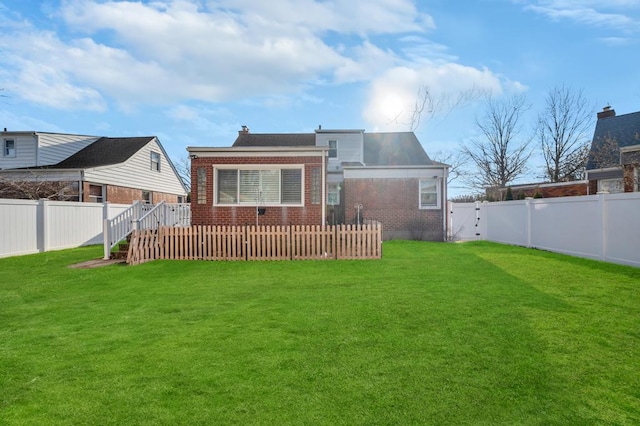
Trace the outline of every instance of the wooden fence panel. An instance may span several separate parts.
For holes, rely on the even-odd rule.
[[[156,259],[201,260],[251,260],[354,259],[373,259],[381,257],[382,231],[381,223],[366,225],[347,225],[329,226],[311,225],[279,226],[219,226],[161,227],[155,230],[134,231],[131,238],[127,262],[131,264],[137,264]]]

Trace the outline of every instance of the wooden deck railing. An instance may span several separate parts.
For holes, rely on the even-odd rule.
[[[127,260],[128,264],[138,264],[157,259],[202,260],[264,260],[339,259],[374,259],[381,258],[382,242],[382,225],[378,223],[365,225],[307,226],[218,226],[161,227],[157,229],[137,230],[133,232]]]

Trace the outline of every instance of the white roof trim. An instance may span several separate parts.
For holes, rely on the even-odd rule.
[[[298,146],[294,147],[278,146],[280,147],[221,147],[217,148],[213,147],[187,147],[187,151],[189,152],[191,157],[272,157],[276,156],[287,157],[316,156],[325,156],[328,151],[328,147],[309,146],[302,147]]]

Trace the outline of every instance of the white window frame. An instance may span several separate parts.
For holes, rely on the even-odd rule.
[[[97,184],[89,184],[89,192],[88,190],[89,196],[89,201],[91,202],[102,203],[106,201],[106,190],[105,185]],[[91,187],[100,187],[101,189],[101,195],[99,196],[91,194]]]
[[[282,165],[242,165],[214,166],[214,173],[213,204],[219,206],[245,206],[249,207],[262,206],[267,207],[271,206],[276,207],[303,207],[305,204],[305,167],[301,164],[286,164]],[[241,201],[240,192],[241,183],[240,180],[240,172],[243,171],[278,171],[278,179],[279,193],[277,202],[260,200],[259,197],[255,200],[247,201]],[[300,203],[282,203],[282,170],[300,170]],[[236,202],[232,203],[228,202],[220,202],[218,191],[219,185],[218,172],[222,170],[237,170],[238,174],[238,179],[236,185],[236,194],[235,196]]]
[[[16,140],[14,139],[4,139],[3,142],[3,155],[4,157],[15,158],[17,149],[16,148]],[[8,145],[9,141],[13,146],[10,151],[8,147]]]
[[[154,171],[160,172],[161,170],[161,157],[160,153],[151,150],[150,155],[151,170]]]
[[[420,178],[419,181],[419,199],[418,208],[422,210],[435,209],[441,209],[441,179],[437,178]],[[429,204],[423,203],[423,186],[428,186],[435,186],[435,204]],[[428,193],[433,193],[432,191]]]
[[[328,154],[328,158],[338,158],[338,140],[333,139],[328,141],[328,145],[329,149]],[[333,147],[331,146],[334,145]]]
[[[633,191],[636,192],[640,192],[640,166],[635,166],[634,169],[634,180]]]
[[[597,181],[598,192],[619,193],[624,192],[624,183],[622,178],[615,178],[611,179],[601,179]],[[612,187],[615,187],[612,191]]]
[[[327,194],[327,204],[332,206],[339,205],[340,205],[340,199],[341,199],[340,195],[341,187],[340,183],[330,183],[329,185],[328,183]]]
[[[142,190],[141,193],[141,201],[146,204],[152,204],[153,200],[153,195],[152,191],[144,190]],[[146,194],[149,197],[145,197]]]

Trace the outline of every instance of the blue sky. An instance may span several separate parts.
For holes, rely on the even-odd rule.
[[[620,114],[640,111],[640,1],[636,0],[271,0],[211,0],[107,1],[91,0],[0,0],[0,126],[13,130],[31,130],[113,136],[157,135],[173,160],[186,156],[186,146],[230,146],[242,124],[257,133],[311,132],[316,128],[362,128],[367,131],[408,130],[408,115],[421,86],[444,104],[471,90],[490,94],[496,98],[524,92],[531,107],[523,119],[522,136],[529,136],[548,90],[564,84],[582,91],[594,114],[608,103]],[[482,113],[480,99],[454,108],[440,107],[433,116],[424,116],[415,132],[428,153],[457,150],[461,143],[480,136],[474,119]],[[532,161],[532,172],[522,180],[533,182],[540,173],[537,154]],[[456,182],[452,192],[466,191]]]

